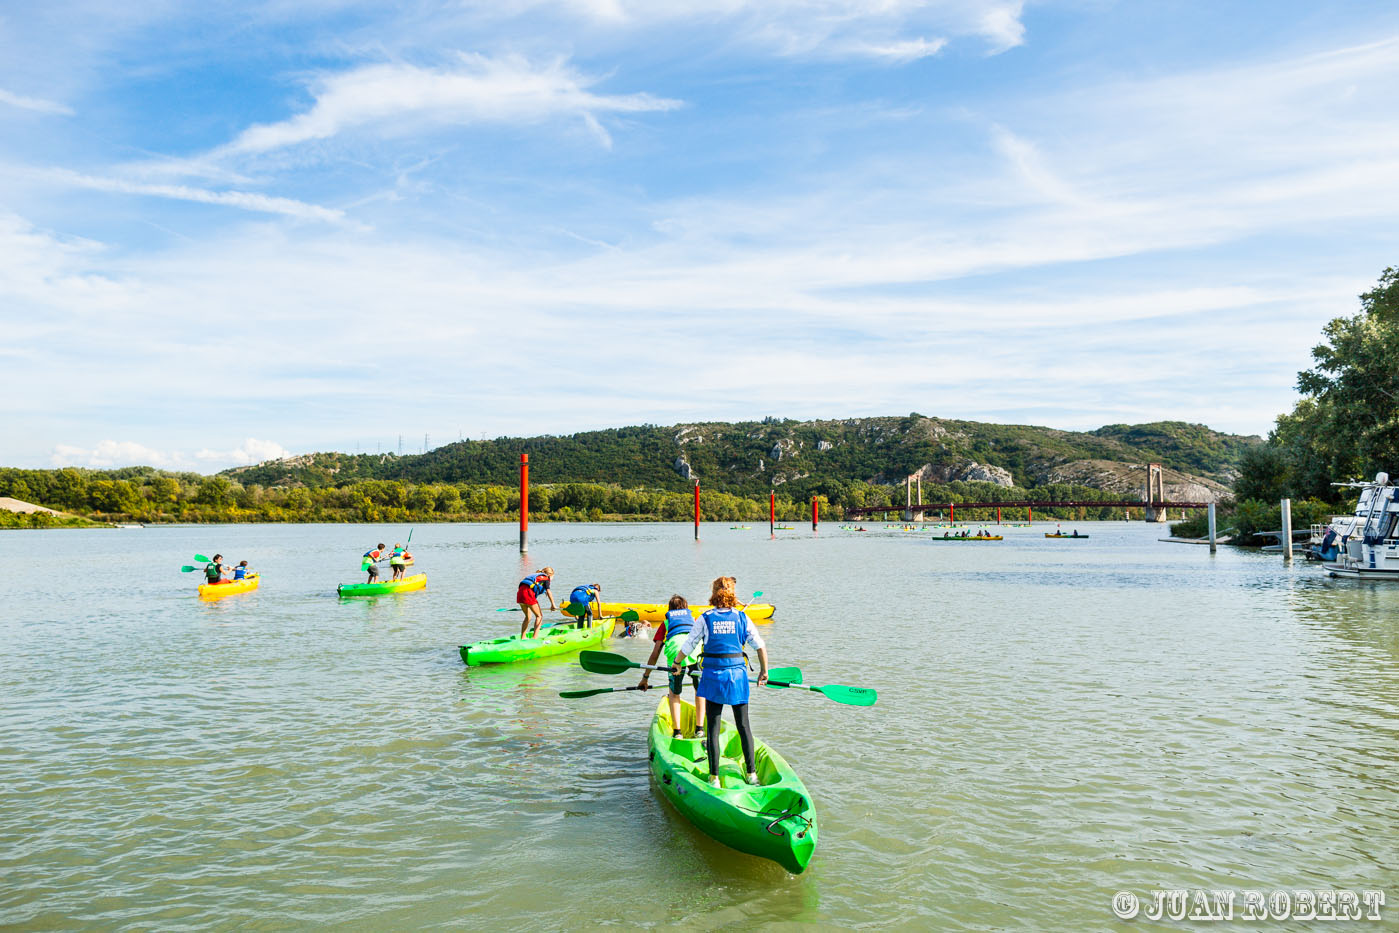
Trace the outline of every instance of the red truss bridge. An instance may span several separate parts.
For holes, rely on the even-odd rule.
[[[1125,500],[1008,500],[983,502],[926,503],[899,505],[872,506],[849,508],[844,511],[847,517],[864,517],[890,513],[908,514],[910,520],[921,520],[923,513],[934,511],[946,511],[955,522],[955,511],[998,510],[1012,508],[1023,508],[1031,511],[1035,508],[1065,508],[1074,507],[1097,508],[1119,508],[1142,509],[1150,515],[1155,512],[1164,515],[1166,509],[1205,509],[1211,504],[1204,502],[1164,500],[1148,501]]]

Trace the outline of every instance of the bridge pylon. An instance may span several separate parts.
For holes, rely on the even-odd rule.
[[[1144,498],[1144,520],[1148,522],[1163,523],[1168,520],[1168,511],[1164,506],[1157,508],[1155,503],[1166,503],[1163,467],[1158,463],[1148,463],[1147,468],[1147,481]]]

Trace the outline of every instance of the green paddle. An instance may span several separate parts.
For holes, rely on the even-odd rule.
[[[567,691],[560,692],[559,695],[564,698],[583,698],[602,694],[618,692],[637,691],[642,688],[636,686],[625,687],[603,688],[585,690]]]
[[[199,554],[195,554],[194,559],[199,562],[208,563],[212,562],[211,558]]]
[[[620,674],[632,669],[652,670],[670,673],[672,668],[665,666],[643,664],[629,659],[622,655],[610,652],[586,650],[579,654],[580,664],[584,669],[594,673],[609,674]],[[781,683],[777,686],[801,685],[802,673],[799,667],[785,667],[770,669],[768,677],[778,679]]]
[[[185,565],[180,568],[180,572],[192,572],[201,568],[194,567],[194,566]]]
[[[820,693],[833,701],[849,705],[864,706],[873,706],[877,700],[877,692],[872,689],[840,685],[810,686],[794,682],[775,681],[770,679],[767,686],[780,688],[791,687]],[[769,674],[775,674],[779,672],[775,670]]]

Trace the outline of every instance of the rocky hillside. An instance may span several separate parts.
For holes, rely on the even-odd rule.
[[[798,497],[813,493],[830,494],[844,483],[901,484],[906,477],[920,477],[926,486],[971,481],[1026,488],[1062,483],[1135,494],[1143,487],[1144,463],[1161,462],[1167,469],[1168,493],[1195,500],[1220,498],[1233,478],[1241,454],[1262,439],[1218,433],[1204,426],[1175,422],[1108,426],[1092,432],[1074,432],[1034,426],[990,424],[913,415],[804,422],[768,418],[762,422],[685,424],[666,427],[649,425],[576,434],[453,443],[418,456],[313,454],[226,471],[240,482],[269,486],[341,484],[359,479],[396,479],[415,482],[515,482],[520,452],[531,454],[532,477],[539,483],[597,482],[682,491],[698,476],[708,489],[744,495],[763,494],[775,487]]]

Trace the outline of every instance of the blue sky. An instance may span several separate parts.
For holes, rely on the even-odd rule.
[[[624,0],[360,3],[347,0],[120,4],[54,1],[0,11],[0,354],[5,416],[0,463],[21,466],[150,464],[207,471],[295,451],[405,449],[468,437],[558,433],[637,423],[909,413],[1076,428],[1168,418],[1259,434],[1294,400],[1293,382],[1326,320],[1356,310],[1356,297],[1399,257],[1399,8],[1391,4],[788,0],[639,3]]]

